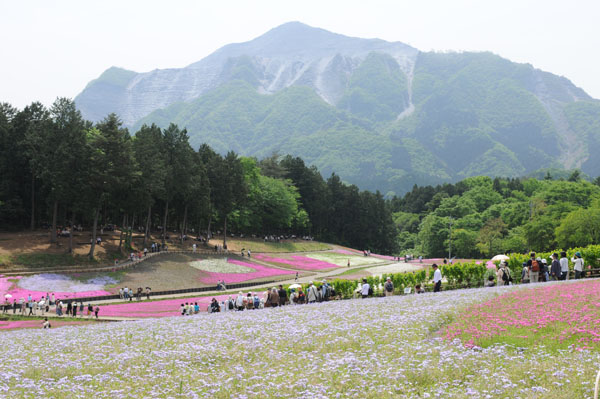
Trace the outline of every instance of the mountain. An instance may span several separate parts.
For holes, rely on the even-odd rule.
[[[164,127],[173,122],[188,129],[192,144],[208,143],[221,153],[231,149],[244,155],[263,157],[275,152],[300,156],[318,167],[326,175],[334,171],[347,181],[368,189],[400,194],[410,189],[413,184],[434,184],[480,174],[513,177],[549,168],[580,168],[592,177],[600,174],[600,161],[590,156],[600,149],[600,104],[567,79],[534,68],[527,64],[517,64],[490,53],[444,53],[422,52],[402,43],[348,37],[293,22],[280,26],[249,42],[227,45],[201,60],[184,68],[138,73],[113,67],[91,82],[75,100],[85,118],[96,121],[115,111],[134,132],[144,123],[155,123]]]

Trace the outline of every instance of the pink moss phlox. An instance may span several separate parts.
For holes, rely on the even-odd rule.
[[[234,264],[254,269],[254,272],[242,273],[229,273],[207,272],[203,272],[208,276],[200,278],[200,281],[205,284],[216,284],[222,280],[227,284],[238,283],[251,280],[289,274],[293,274],[293,271],[271,268],[257,264],[230,259],[228,259],[228,263]]]
[[[551,339],[562,342],[571,338],[582,344],[579,348],[586,348],[586,344],[593,344],[600,341],[600,281],[565,284],[556,284],[508,293],[487,302],[470,307],[458,320],[444,329],[443,336],[447,339],[461,338],[467,346],[474,340],[502,336],[508,331],[512,331],[517,338],[527,339],[532,337],[543,340]],[[541,332],[553,331],[542,337]]]
[[[41,300],[42,296],[45,297],[47,293],[46,291],[38,291],[23,289],[19,287],[15,284],[9,281],[9,278],[0,277],[0,299],[4,302],[4,296],[8,294],[12,295],[11,302],[14,298],[18,300],[21,298],[27,299],[28,295],[31,295],[33,299],[37,301]],[[111,295],[109,292],[102,290],[97,290],[95,291],[69,292],[50,292],[51,295],[53,293],[56,299],[74,299],[78,298]],[[9,277],[12,279],[19,279],[22,277]]]
[[[280,258],[272,257],[262,254],[253,255],[256,259],[267,262],[274,263],[291,266],[294,268],[304,270],[316,270],[338,268],[339,266],[334,264],[319,260],[318,260],[303,256],[294,255],[289,258]]]

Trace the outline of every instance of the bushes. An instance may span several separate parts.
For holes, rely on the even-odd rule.
[[[456,285],[468,284],[470,286],[478,286],[483,285],[486,272],[486,266],[483,264],[476,264],[474,261],[469,263],[461,263],[445,265],[441,267],[442,274],[447,280],[449,284]]]

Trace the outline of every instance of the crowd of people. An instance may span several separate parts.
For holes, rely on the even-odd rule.
[[[98,306],[94,307],[90,302],[86,307],[82,301],[70,300],[63,301],[54,297],[54,293],[48,293],[39,300],[34,299],[30,293],[27,298],[21,298],[17,301],[16,297],[11,303],[9,297],[5,297],[5,301],[2,307],[2,313],[5,314],[9,313],[16,314],[18,313],[23,316],[35,316],[48,314],[54,312],[57,316],[78,317],[84,317],[84,313],[91,319],[93,315],[97,320],[100,309]]]
[[[318,287],[311,281],[305,293],[301,286],[290,288],[290,293],[281,285],[267,290],[262,295],[250,292],[245,294],[240,291],[237,296],[230,296],[225,300],[220,302],[214,297],[206,310],[211,313],[218,312],[251,310],[260,309],[268,307],[277,307],[289,305],[297,305],[328,301],[334,298],[336,294],[333,286],[323,279],[321,286]],[[196,303],[186,303],[181,305],[181,315],[189,315],[191,306],[195,307]]]
[[[138,287],[134,294],[133,288],[123,287],[125,288],[119,288],[119,298],[123,300],[127,300],[132,301],[134,297],[139,301],[141,301],[143,295],[145,294],[147,300],[151,299],[150,298],[151,288],[147,286],[144,293],[144,289],[142,287]]]

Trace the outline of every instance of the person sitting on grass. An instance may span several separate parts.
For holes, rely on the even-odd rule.
[[[51,326],[50,322],[49,322],[47,317],[45,317],[42,323],[43,327],[43,329],[47,329],[52,327]]]
[[[486,287],[494,287],[496,284],[494,280],[494,276],[493,275],[489,275],[488,277],[488,281],[486,285]]]
[[[421,294],[425,293],[425,291],[423,287],[422,288],[421,284],[417,284],[415,287],[415,293],[417,294]]]

